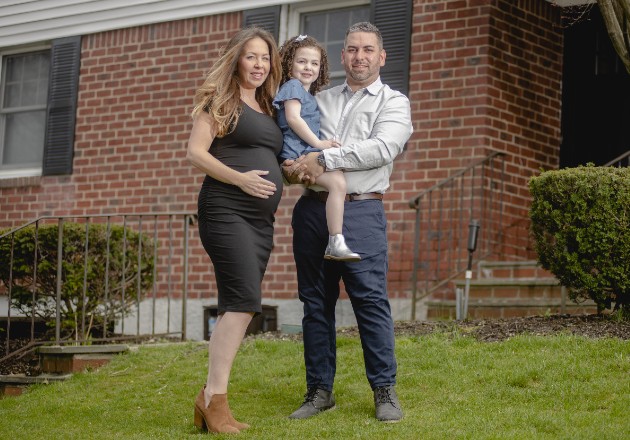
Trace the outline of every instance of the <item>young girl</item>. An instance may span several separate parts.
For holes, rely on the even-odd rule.
[[[310,152],[340,146],[334,139],[319,140],[319,112],[314,95],[329,82],[327,59],[325,49],[312,37],[301,35],[288,40],[280,49],[283,70],[280,89],[272,104],[278,109],[277,120],[284,137],[283,149],[279,156],[280,160],[293,159]],[[326,200],[326,212],[329,241],[323,258],[341,261],[360,261],[360,256],[347,247],[342,231],[346,185],[345,178],[342,171],[331,170],[324,173],[314,182],[328,190],[328,196]]]

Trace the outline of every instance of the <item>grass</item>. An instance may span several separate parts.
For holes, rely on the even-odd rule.
[[[449,333],[419,337],[403,337],[396,339],[399,370],[397,390],[405,412],[405,419],[397,424],[384,424],[374,420],[372,395],[365,378],[360,343],[357,338],[339,338],[338,343],[338,367],[335,389],[337,408],[305,421],[288,420],[287,415],[299,406],[305,389],[301,342],[257,339],[245,341],[235,362],[230,388],[230,403],[237,418],[253,426],[241,433],[239,439],[626,439],[630,431],[630,342],[613,339],[589,339],[565,335],[549,337],[520,336],[500,343],[481,343],[471,337]],[[116,357],[112,362],[96,371],[77,374],[64,383],[32,386],[21,397],[0,399],[0,439],[176,439],[199,438],[200,432],[192,425],[193,401],[206,375],[206,346],[197,342],[157,346],[142,346],[136,351]],[[235,438],[226,434],[215,438]]]

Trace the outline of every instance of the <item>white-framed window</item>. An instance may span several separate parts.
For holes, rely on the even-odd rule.
[[[286,6],[282,13],[285,19],[281,19],[280,34],[280,43],[295,35],[304,34],[313,36],[326,48],[329,64],[329,70],[331,82],[330,86],[341,84],[345,79],[345,72],[341,63],[341,54],[346,30],[352,24],[363,21],[368,21],[370,17],[370,0],[321,0],[300,3]]]
[[[20,177],[41,175],[46,125],[46,116],[50,69],[50,48],[42,46],[25,49],[0,52],[0,177]]]

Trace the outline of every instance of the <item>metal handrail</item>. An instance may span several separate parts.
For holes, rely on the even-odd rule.
[[[449,184],[455,179],[465,174],[472,169],[489,162],[496,157],[505,156],[505,153],[497,151],[494,151],[484,158],[474,162],[465,168],[446,178],[432,186],[422,191],[415,197],[410,200],[409,203],[410,208],[418,210],[418,202],[423,196]]]
[[[119,213],[105,214],[83,215],[48,216],[41,216],[22,225],[8,231],[0,235],[0,239],[4,238],[20,230],[44,220],[64,219],[86,219],[114,217],[150,217],[167,215],[172,216],[182,216],[186,215],[195,217],[197,213],[179,211],[168,212],[146,213]]]
[[[607,167],[612,166],[622,167],[623,166],[630,166],[630,150],[629,150],[624,153],[620,155],[612,160],[603,165]],[[626,165],[621,164],[625,159]]]
[[[172,212],[144,213],[121,213],[86,215],[42,216],[1,234],[0,239],[11,238],[11,252],[9,264],[9,282],[7,288],[7,299],[8,303],[7,314],[6,347],[5,355],[0,362],[20,353],[22,349],[10,353],[11,329],[11,309],[13,281],[13,261],[14,234],[23,229],[31,226],[35,226],[34,243],[34,270],[32,286],[34,304],[37,294],[37,257],[39,249],[38,235],[40,224],[52,220],[58,223],[56,275],[55,308],[55,344],[92,342],[145,337],[161,337],[178,335],[182,340],[186,339],[186,326],[188,283],[189,226],[196,222],[196,213],[177,211]],[[103,337],[88,338],[85,331],[85,305],[87,298],[87,266],[89,245],[88,236],[90,224],[101,219],[106,220],[107,235],[104,289],[106,294],[102,304],[107,309],[109,277],[110,230],[113,218],[122,218],[123,234],[123,253],[126,239],[127,228],[131,228],[129,219],[137,219],[138,231],[140,238],[143,231],[143,218],[153,218],[153,275],[152,298],[152,319],[150,334],[141,334],[140,325],[141,279],[138,273],[137,280],[138,295],[133,306],[137,312],[136,334],[125,332],[124,323],[126,317],[124,309],[120,318],[121,335],[108,337],[107,330],[104,330]],[[71,340],[61,339],[60,323],[60,309],[62,288],[63,240],[64,231],[63,224],[69,219],[85,221],[85,244],[84,248],[85,270],[83,278],[83,310],[79,309],[77,313],[81,313],[81,336],[77,325],[77,336]],[[158,240],[166,241],[168,252],[167,262],[161,266],[166,268],[168,279],[166,290],[167,311],[165,332],[157,332],[155,323],[156,309],[158,250]],[[171,280],[171,274],[175,268],[173,262],[173,251],[175,247],[183,249],[181,311],[181,328],[171,332],[171,299],[173,286]],[[173,238],[173,219],[183,220],[183,238],[181,243]],[[31,314],[31,330],[29,346],[35,347],[51,342],[35,341],[35,307]],[[142,252],[151,252],[151,249],[144,250],[140,241],[138,248],[138,268],[142,257]],[[168,229],[168,238],[158,237],[158,230]],[[103,326],[107,328],[107,315]]]
[[[411,319],[415,321],[417,301],[431,294],[465,271],[466,253],[466,237],[469,221],[474,219],[480,221],[485,233],[480,235],[479,246],[480,259],[491,253],[492,224],[496,223],[496,241],[501,242],[501,226],[503,211],[503,198],[505,175],[505,152],[493,151],[484,158],[476,161],[445,179],[424,190],[408,201],[410,208],[416,210],[412,282],[412,296]],[[424,247],[425,261],[423,261],[425,277],[422,292],[418,294],[421,240]],[[495,171],[495,160],[501,160],[500,169]],[[435,273],[435,280],[431,281],[431,268]],[[494,200],[494,195],[498,191],[498,200]],[[422,229],[423,225],[427,225],[424,235]]]

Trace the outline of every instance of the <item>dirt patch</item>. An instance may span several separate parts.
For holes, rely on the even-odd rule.
[[[504,340],[519,334],[527,334],[544,336],[563,333],[577,335],[592,338],[612,337],[626,340],[630,339],[630,321],[621,321],[609,315],[559,315],[520,317],[505,319],[488,319],[460,321],[396,321],[395,326],[395,335],[403,336],[425,335],[435,333],[457,332],[472,336],[481,341],[491,342]],[[252,338],[300,340],[302,335],[288,335],[277,332],[270,332],[262,334],[249,336]],[[338,336],[358,337],[358,331],[357,327],[338,328]]]
[[[27,376],[36,376],[42,374],[39,364],[38,356],[33,351],[29,351],[25,353],[16,355],[6,361],[0,363],[0,375],[19,374],[23,374]],[[9,352],[15,352],[24,347],[30,342],[26,339],[16,339],[10,341]],[[2,346],[0,349],[0,358],[4,357],[6,352],[6,340],[1,341]]]
[[[500,319],[474,320],[460,322],[456,321],[399,321],[395,323],[395,332],[397,336],[406,336],[425,335],[435,333],[450,333],[455,332],[472,336],[478,340],[488,342],[501,341],[520,334],[528,334],[542,336],[560,334],[569,334],[593,338],[602,338],[609,337],[630,340],[630,321],[621,321],[609,315],[566,315],[535,316]],[[32,352],[21,357],[16,357],[4,362],[0,363],[0,374],[23,374],[31,376],[41,374],[36,355]],[[292,340],[299,341],[303,338],[300,334],[284,334],[280,332],[269,332],[248,336],[247,339]],[[338,328],[338,336],[358,337],[358,329],[354,327]],[[26,343],[26,341],[14,341],[12,345],[12,350]],[[6,342],[1,340],[2,344],[0,351],[0,357],[4,356]]]
[[[537,316],[499,320],[481,320],[462,324],[462,329],[467,331],[481,341],[500,341],[519,334],[527,334],[543,336],[558,334],[569,334],[591,338],[617,338],[626,340],[630,339],[630,321],[621,321],[617,318],[606,315],[553,315],[549,316]]]

